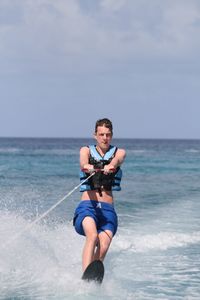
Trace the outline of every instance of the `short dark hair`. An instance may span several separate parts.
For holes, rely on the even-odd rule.
[[[109,128],[113,136],[113,128],[112,123],[109,119],[105,118],[102,119],[100,119],[96,121],[95,128],[95,133],[97,133],[97,127],[100,126],[106,126],[104,127]]]

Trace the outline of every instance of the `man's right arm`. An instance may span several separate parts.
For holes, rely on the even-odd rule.
[[[80,150],[80,167],[82,170],[93,171],[94,167],[93,165],[89,164],[89,154],[90,156],[89,148],[85,146],[86,147],[82,147]]]

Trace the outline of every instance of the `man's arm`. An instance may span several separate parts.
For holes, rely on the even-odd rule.
[[[92,171],[94,169],[93,165],[89,164],[89,157],[90,151],[89,153],[89,148],[85,146],[86,147],[82,147],[80,150],[80,168],[85,170]]]
[[[114,158],[111,160],[110,164],[104,166],[104,169],[105,173],[108,173],[113,171],[122,164],[126,156],[126,153],[124,149],[118,149],[116,153]]]

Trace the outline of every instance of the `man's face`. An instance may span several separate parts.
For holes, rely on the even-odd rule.
[[[112,137],[112,133],[111,133],[110,129],[104,126],[98,126],[97,128],[97,132],[95,134],[95,138],[97,141],[98,146],[103,150],[103,149],[106,150],[109,148]]]

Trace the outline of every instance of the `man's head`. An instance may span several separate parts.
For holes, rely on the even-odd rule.
[[[109,119],[105,118],[101,119],[100,119],[96,121],[95,128],[95,135],[97,132],[97,130],[99,126],[103,126],[109,129],[111,133],[112,136],[113,134],[113,128],[112,123]]]
[[[110,143],[112,139],[113,132],[112,123],[109,119],[105,118],[97,121],[95,127],[95,132],[94,136],[97,142],[97,146],[104,152],[107,151],[110,145]]]

